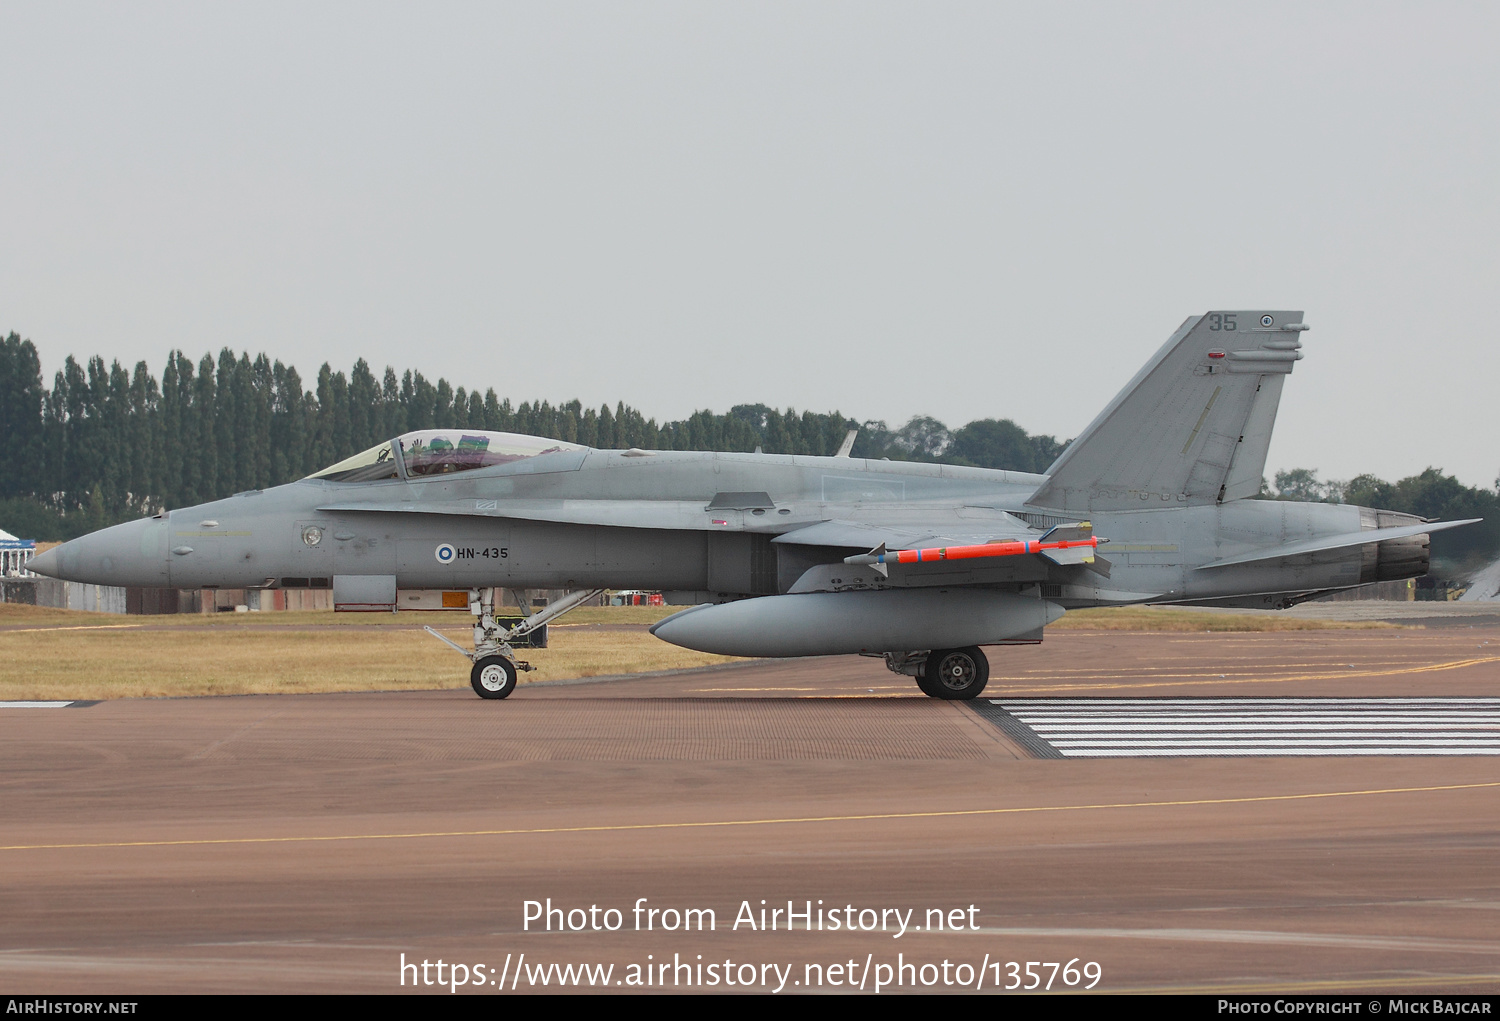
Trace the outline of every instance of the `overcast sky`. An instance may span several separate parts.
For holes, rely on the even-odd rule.
[[[1010,417],[1030,431],[1075,436],[1187,315],[1234,307],[1306,310],[1306,354],[1287,387],[1267,470],[1304,465],[1337,479],[1368,471],[1393,479],[1436,464],[1472,485],[1492,485],[1500,468],[1496,319],[1500,317],[1500,4],[768,3],[255,3],[0,3],[0,325],[36,342],[49,380],[67,353],[146,361],[159,376],[169,349],[266,351],[312,377],[323,360],[346,370],[358,356],[523,400],[627,401],[658,420],[750,401],[902,422],[920,412],[956,426],[979,417]]]

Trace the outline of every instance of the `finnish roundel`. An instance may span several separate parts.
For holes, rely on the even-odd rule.
[[[1264,315],[1261,320],[1262,326],[1268,327],[1274,324],[1274,318],[1270,315]]]
[[[450,544],[445,543],[439,545],[435,551],[435,556],[438,562],[444,564],[451,564],[455,558],[455,548]]]

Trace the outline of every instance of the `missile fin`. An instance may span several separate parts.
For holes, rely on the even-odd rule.
[[[1040,541],[1070,541],[1090,538],[1093,534],[1091,521],[1081,521],[1074,523],[1057,525],[1047,530],[1041,537]]]

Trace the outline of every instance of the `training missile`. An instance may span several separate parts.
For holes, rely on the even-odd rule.
[[[1100,543],[1108,541],[1092,535],[1083,538],[1049,539],[1050,532],[1036,540],[1008,540],[981,544],[888,551],[884,542],[869,553],[844,558],[845,564],[869,566],[887,576],[890,563],[910,564],[949,560],[1040,554],[1057,563],[1091,563],[1094,551]]]

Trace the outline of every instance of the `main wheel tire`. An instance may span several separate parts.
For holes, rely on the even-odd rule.
[[[987,685],[989,665],[985,655],[977,646],[947,650],[934,650],[927,658],[919,684],[922,690],[931,697],[947,700],[966,700],[976,698]]]
[[[515,664],[504,656],[495,655],[482,658],[475,663],[471,671],[471,686],[481,698],[492,699],[504,699],[514,691],[517,683],[517,670]]]

